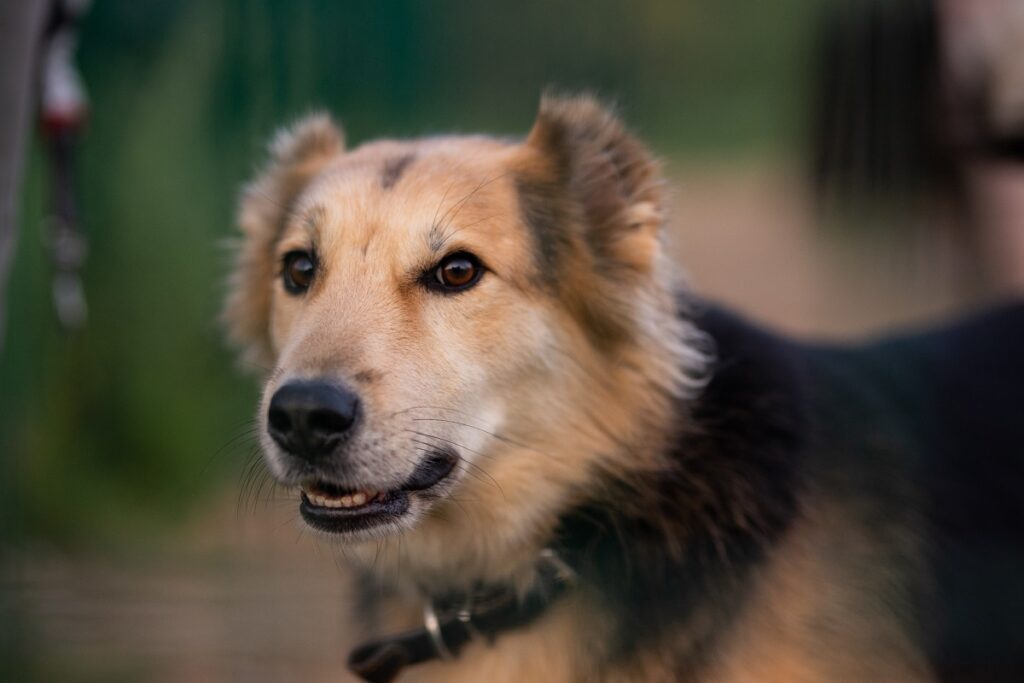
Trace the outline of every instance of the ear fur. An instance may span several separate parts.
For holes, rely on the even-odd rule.
[[[598,348],[614,349],[619,341],[636,333],[636,299],[663,286],[657,263],[661,260],[662,188],[659,165],[640,141],[629,133],[613,112],[588,96],[543,96],[538,115],[525,143],[528,158],[517,180],[523,215],[537,237],[540,269],[555,274],[546,278]]]
[[[584,222],[582,237],[600,265],[614,269],[622,267],[645,272],[651,267],[662,218],[662,186],[660,166],[641,142],[629,132],[613,112],[590,96],[556,96],[547,94],[542,97],[537,118],[526,142],[549,161],[549,172],[574,203]]]
[[[268,366],[274,362],[269,336],[269,305],[278,270],[274,257],[274,247],[294,202],[315,175],[344,152],[344,137],[341,129],[325,114],[313,114],[278,132],[269,146],[270,158],[254,179],[244,188],[239,202],[238,221],[243,237],[236,249],[234,267],[229,282],[229,289],[222,315],[230,341],[242,349],[244,360],[257,365]]]

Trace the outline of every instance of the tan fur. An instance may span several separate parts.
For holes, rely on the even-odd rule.
[[[892,524],[893,547],[866,537],[864,529],[846,518],[850,511],[823,498],[809,500],[807,512],[787,536],[762,574],[727,646],[723,648],[706,679],[707,683],[816,683],[822,681],[897,681],[904,683],[931,681],[931,674],[919,650],[908,637],[906,629],[893,618],[894,605],[883,603],[878,595],[908,595],[909,568],[900,569],[885,553],[892,547],[906,550],[919,541],[912,530]],[[841,567],[835,558],[843,557]]]
[[[402,483],[412,472],[424,444],[456,443],[463,460],[439,502],[413,497],[410,516],[386,533],[346,541],[345,554],[409,594],[464,580],[530,582],[536,557],[563,512],[592,490],[602,472],[641,473],[658,469],[678,399],[692,393],[704,379],[706,360],[702,336],[677,314],[677,279],[661,247],[662,193],[657,164],[616,118],[589,98],[545,98],[532,132],[521,144],[477,136],[375,142],[344,152],[341,132],[323,115],[307,119],[277,138],[270,162],[242,196],[240,221],[244,235],[225,312],[231,337],[251,361],[270,366],[260,416],[275,389],[293,378],[331,376],[357,388],[368,417],[352,453],[352,476],[382,489]],[[626,671],[593,671],[582,653],[588,637],[599,643],[603,627],[581,596],[561,602],[531,629],[503,636],[495,648],[474,643],[458,662],[432,664],[409,672],[408,680],[657,680],[671,664],[655,659],[633,662]],[[415,279],[437,261],[431,242],[445,241],[442,254],[465,249],[477,254],[490,270],[472,291],[447,298],[424,290]],[[559,268],[552,274],[521,209],[523,190],[561,196]],[[279,276],[282,256],[290,250],[314,248],[321,267],[310,291],[298,298],[283,291]],[[274,444],[265,439],[269,467],[279,474]]]
[[[276,274],[275,243],[296,197],[316,174],[332,159],[341,154],[344,148],[344,135],[325,114],[309,116],[291,129],[281,131],[270,145],[271,159],[258,178],[245,188],[240,206],[238,221],[245,238],[236,251],[236,264],[223,314],[232,341],[243,348],[246,360],[256,364],[273,362],[273,356],[268,339],[269,329],[270,300]]]

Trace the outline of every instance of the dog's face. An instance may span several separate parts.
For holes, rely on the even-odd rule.
[[[261,414],[266,423],[264,444],[271,469],[283,482],[303,487],[302,514],[316,528],[345,533],[382,530],[394,524],[407,524],[471,469],[455,467],[485,449],[488,435],[501,432],[510,400],[521,400],[516,388],[539,378],[552,341],[552,312],[538,289],[540,275],[527,230],[522,230],[514,184],[509,178],[512,149],[490,140],[445,139],[413,144],[374,143],[334,159],[303,189],[285,219],[271,259],[280,266],[269,301],[269,337],[278,370],[267,384]]]
[[[301,515],[313,527],[355,540],[415,528],[429,509],[438,523],[453,515],[524,522],[522,508],[548,511],[591,466],[553,453],[557,441],[583,428],[572,417],[594,396],[615,391],[616,363],[627,363],[667,304],[657,270],[660,184],[648,154],[611,115],[588,99],[547,99],[530,135],[520,142],[478,137],[446,137],[407,142],[381,141],[345,152],[339,130],[323,116],[308,119],[276,140],[271,163],[243,196],[240,221],[245,235],[226,311],[233,335],[256,361],[271,365],[258,415],[267,464],[279,482],[302,489]],[[617,429],[611,408],[600,427]]]

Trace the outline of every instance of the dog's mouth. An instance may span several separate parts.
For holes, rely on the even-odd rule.
[[[460,458],[454,451],[446,450],[436,452],[421,462],[411,477],[398,488],[387,490],[344,488],[322,480],[311,480],[302,484],[300,512],[306,523],[321,531],[343,534],[364,531],[398,520],[409,511],[411,497],[419,493],[424,493],[437,486],[450,475]]]

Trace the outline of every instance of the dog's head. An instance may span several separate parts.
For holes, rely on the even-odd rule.
[[[244,235],[225,311],[231,334],[252,361],[269,368],[259,415],[266,461],[279,482],[302,489],[301,512],[308,524],[354,541],[399,532],[438,539],[452,526],[510,544],[542,534],[552,518],[610,459],[638,457],[621,451],[664,421],[667,405],[700,373],[700,356],[687,343],[660,244],[662,185],[655,162],[613,115],[589,98],[547,98],[529,135],[520,141],[471,136],[372,142],[347,152],[341,131],[325,116],[309,117],[274,140],[271,160],[241,198],[240,221]],[[435,555],[453,551],[438,540]]]

